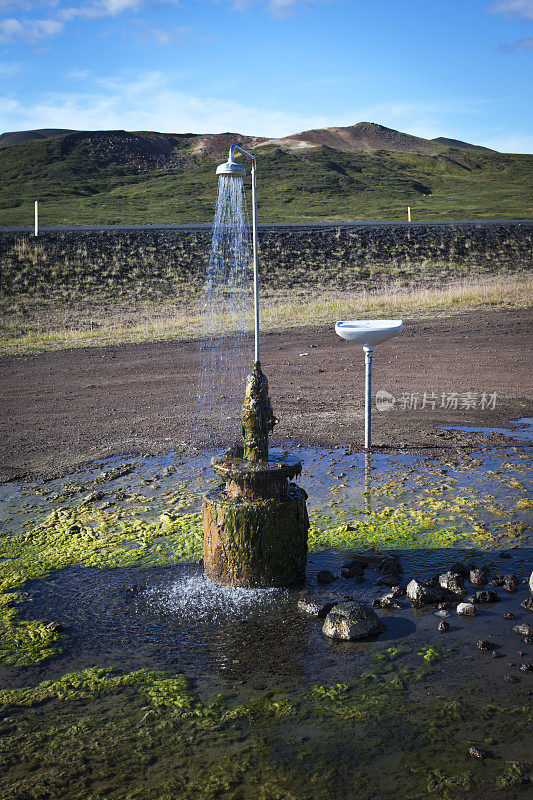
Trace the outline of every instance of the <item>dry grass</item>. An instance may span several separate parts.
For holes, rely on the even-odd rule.
[[[386,284],[370,291],[344,292],[325,289],[303,294],[287,293],[264,298],[261,309],[261,327],[263,331],[329,325],[342,318],[411,318],[415,316],[445,316],[472,309],[519,308],[533,306],[533,278],[528,275],[506,275],[455,281],[442,286],[426,285],[406,287],[399,284]],[[88,305],[71,309],[60,309],[42,304],[26,310],[26,314],[5,326],[0,342],[0,353],[15,355],[70,348],[151,341],[192,339],[202,335],[203,321],[197,306],[181,307],[174,302],[130,306]],[[231,328],[231,320],[219,321],[219,327]]]

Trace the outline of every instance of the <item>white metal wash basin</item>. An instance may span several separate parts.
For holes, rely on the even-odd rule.
[[[401,332],[403,327],[403,320],[351,320],[349,321],[338,321],[335,326],[335,330],[338,335],[346,340],[354,342],[362,346],[372,347],[382,343]]]

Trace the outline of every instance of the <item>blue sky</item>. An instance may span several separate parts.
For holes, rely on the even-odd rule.
[[[428,138],[447,135],[510,152],[533,152],[533,0],[249,0],[0,0],[0,131],[41,128],[153,130],[196,133],[231,131],[275,137],[317,127],[349,125],[368,120]]]

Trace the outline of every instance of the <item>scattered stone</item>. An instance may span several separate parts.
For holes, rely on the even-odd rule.
[[[528,638],[533,636],[533,626],[528,623],[523,623],[521,624],[515,625],[512,629],[513,632],[517,634]]]
[[[464,600],[465,602],[474,604],[477,602],[476,599],[475,595],[469,595],[464,598]]]
[[[440,610],[450,610],[452,607],[452,603],[448,601],[446,601],[438,603],[437,608]]]
[[[330,610],[341,602],[353,600],[353,596],[340,596],[328,593],[317,594],[313,595],[307,592],[301,592],[297,605],[298,610],[322,619],[326,617]]]
[[[430,584],[414,579],[409,582],[407,586],[406,593],[409,600],[416,605],[423,605],[438,602],[441,598],[441,593],[428,585]]]
[[[449,572],[439,575],[439,583],[440,587],[449,591],[455,595],[461,597],[463,597],[467,594],[464,586],[464,578],[460,573],[448,571]]]
[[[510,675],[505,675],[504,678],[505,681],[511,684],[515,684],[520,682],[518,678],[514,676]]]
[[[513,575],[509,575],[504,577],[503,589],[510,593],[515,593],[518,589],[518,579]]]
[[[328,584],[336,580],[336,577],[328,570],[323,570],[317,573],[317,580],[319,583]]]
[[[523,641],[524,641],[525,644],[533,644],[533,637],[529,636],[526,636]]]
[[[494,576],[493,580],[490,581],[490,585],[496,587],[503,586],[504,582],[504,576],[500,574],[498,574]]]
[[[353,566],[344,568],[341,571],[341,576],[346,579],[358,578],[361,579],[364,574],[364,569],[358,564],[354,564]]]
[[[387,593],[389,597],[394,598],[402,597],[406,595],[406,590],[402,586],[396,585],[392,587],[391,588],[391,592]]]
[[[64,631],[65,629],[63,625],[57,622],[54,621],[47,624],[46,627],[49,631],[60,633]]]
[[[131,473],[134,469],[134,465],[130,464],[126,464],[115,467],[109,470],[103,471],[100,474],[96,479],[96,483],[101,483],[117,479],[117,478],[125,476]]]
[[[379,601],[381,608],[388,610],[397,610],[403,607],[402,603],[399,602],[393,598],[389,595],[384,595]]]
[[[495,644],[487,640],[478,640],[477,644],[477,648],[484,651],[489,651],[494,650]]]
[[[343,640],[355,640],[378,634],[386,630],[385,625],[371,608],[362,604],[354,602],[343,602],[335,606],[327,615],[322,630],[325,635],[331,638]]]
[[[499,651],[495,650],[492,650],[491,655],[492,658],[501,658],[502,656],[502,655]]]
[[[532,599],[531,597],[526,599],[521,602],[521,607],[528,611],[533,612],[533,597]]]
[[[450,612],[444,609],[440,609],[442,610],[437,610],[435,613],[436,616],[443,618],[450,616]]]
[[[507,620],[511,620],[515,619],[515,615],[511,612],[506,612],[504,615],[504,619]]]
[[[512,555],[506,551],[502,551],[498,554],[500,558],[509,559],[513,558],[512,557]]]
[[[99,490],[90,493],[83,498],[82,504],[88,504],[94,502],[98,502],[104,498],[104,492]]]
[[[529,663],[522,663],[520,666],[520,670],[523,672],[533,672],[533,664]]]
[[[496,592],[492,590],[481,590],[475,593],[475,603],[492,603],[499,602],[500,599]]]
[[[457,612],[459,615],[472,616],[477,616],[478,612],[473,603],[464,602],[458,604],[457,608]]]
[[[486,572],[482,569],[476,568],[470,570],[469,579],[471,584],[477,586],[483,586],[487,584],[487,579]]]
[[[401,564],[397,558],[391,557],[384,557],[377,566],[376,569],[380,574],[393,575],[403,574],[403,568]]]
[[[484,753],[478,748],[474,746],[471,746],[469,750],[469,755],[478,759],[483,759],[484,757]]]
[[[440,633],[444,633],[448,631],[450,627],[449,623],[443,620],[441,621],[440,621],[437,627],[437,628]]]

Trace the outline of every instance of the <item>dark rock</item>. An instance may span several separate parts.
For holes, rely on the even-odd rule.
[[[506,551],[502,551],[498,554],[500,558],[509,559],[511,559],[512,558],[511,554]]]
[[[448,631],[450,627],[449,623],[443,620],[441,621],[440,621],[437,627],[437,628],[440,633],[444,633]]]
[[[328,570],[323,570],[317,573],[317,580],[319,583],[328,584],[336,580],[336,577]]]
[[[521,602],[521,607],[528,611],[533,612],[533,598],[529,597],[531,598],[527,598]]]
[[[391,588],[396,585],[397,585],[398,581],[398,575],[396,574],[394,575],[385,575],[380,578],[376,581],[376,586],[386,586]]]
[[[487,579],[486,572],[482,569],[477,568],[470,570],[469,579],[471,584],[477,586],[483,586],[487,584]]]
[[[477,644],[477,648],[484,651],[489,651],[494,650],[495,644],[487,640],[478,640]]]
[[[439,577],[440,576],[436,575],[425,581],[426,585],[431,588],[437,588],[439,585]]]
[[[441,588],[445,589],[458,597],[463,597],[467,594],[464,585],[464,578],[460,573],[449,571],[439,576],[439,584]]]
[[[528,623],[523,623],[521,624],[515,625],[512,629],[513,632],[519,635],[526,637],[533,637],[533,626]]]
[[[519,581],[518,577],[514,574],[508,574],[504,575],[504,582],[508,582],[519,583]]]
[[[510,675],[505,675],[504,678],[505,681],[512,684],[515,684],[520,682],[518,678],[514,676]]]
[[[483,751],[482,751],[478,748],[474,746],[471,746],[469,750],[469,755],[478,759],[482,759],[485,757]]]
[[[464,598],[464,602],[474,604],[478,601],[476,601],[476,596],[474,595],[469,595]]]
[[[331,638],[350,641],[368,637],[383,632],[386,628],[382,621],[370,607],[354,602],[344,602],[339,604],[330,611],[326,617],[322,630],[325,635]]]
[[[362,578],[364,574],[363,568],[357,564],[352,565],[354,566],[343,568],[341,571],[341,576],[346,579],[358,578]]]
[[[491,655],[492,658],[501,658],[502,656],[502,655],[499,651],[495,650],[492,650]]]
[[[524,643],[527,644],[533,644],[533,637],[529,636],[526,636],[524,639]]]
[[[98,491],[94,491],[85,496],[82,501],[83,504],[88,504],[93,502],[97,502],[103,499],[105,495],[103,491],[99,490]]]
[[[403,568],[400,563],[396,558],[392,557],[384,557],[377,566],[376,569],[380,574],[393,575],[403,574]]]
[[[54,621],[49,623],[46,626],[47,630],[54,632],[60,633],[64,631],[65,629],[63,625],[57,622]]]
[[[353,596],[342,596],[329,593],[312,594],[307,592],[301,592],[297,605],[298,610],[311,615],[324,619],[332,608],[333,608],[341,602],[352,600]]]
[[[448,601],[445,601],[438,603],[437,608],[440,610],[450,610],[452,607],[452,603]]]
[[[468,566],[461,562],[456,562],[451,566],[449,571],[453,573],[457,573],[464,577],[468,577],[470,569]]]
[[[368,567],[370,562],[367,558],[359,556],[343,564],[343,568],[350,569],[356,566],[363,570]]]
[[[511,612],[506,612],[504,615],[504,619],[507,620],[511,620],[515,619],[515,615]]]
[[[520,670],[523,672],[533,672],[533,664],[529,663],[522,663],[520,666]]]
[[[494,576],[493,580],[490,581],[490,585],[495,587],[502,586],[504,583],[504,576],[499,574],[498,574]]]
[[[475,593],[475,603],[494,603],[500,601],[500,599],[496,592],[492,590],[481,590]]]
[[[518,582],[512,581],[505,581],[503,585],[503,588],[506,592],[511,593],[515,593],[518,589]]]
[[[372,602],[372,607],[377,608],[381,607],[381,600],[379,599],[374,599]]]

